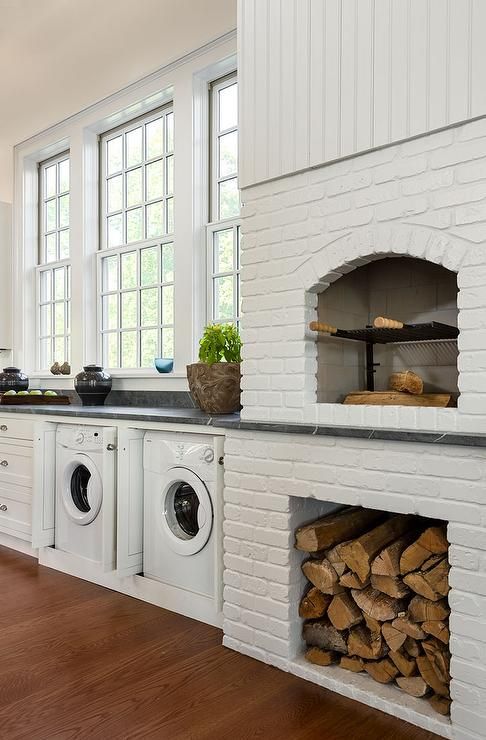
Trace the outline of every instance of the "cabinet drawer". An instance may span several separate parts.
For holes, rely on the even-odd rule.
[[[30,487],[32,483],[32,471],[33,463],[32,459],[33,453],[32,448],[13,444],[4,444],[0,439],[0,488],[3,483]]]
[[[24,439],[32,441],[34,434],[34,425],[33,420],[12,418],[13,414],[6,416],[0,416],[0,440],[4,438]]]
[[[28,501],[29,495],[20,493],[18,495],[13,491],[8,491],[0,486],[0,530],[4,531],[30,534],[31,530],[31,506]]]

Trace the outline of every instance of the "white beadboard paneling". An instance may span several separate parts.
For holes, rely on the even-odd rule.
[[[341,0],[327,0],[325,4],[325,75],[324,92],[320,114],[323,120],[324,136],[324,161],[328,161],[340,156],[340,137],[341,117],[340,98],[341,76]],[[319,160],[311,153],[311,164],[319,164]],[[317,121],[311,121],[311,128],[317,125]]]
[[[428,44],[428,31],[429,13],[427,0],[411,0],[410,5],[409,63],[409,86],[408,95],[409,107],[408,111],[409,125],[409,135],[414,136],[427,130],[428,114],[427,110],[428,90],[428,67],[429,63]]]
[[[486,0],[239,0],[240,134],[241,138],[240,183],[242,187],[401,140],[486,114]]]
[[[368,148],[373,139],[373,91],[374,83],[372,62],[374,50],[374,0],[360,0],[356,4],[357,14],[356,21],[356,51],[355,60],[356,82],[355,86],[356,94],[356,107],[355,140],[354,144],[357,151]]]
[[[485,68],[486,64],[485,41],[486,17],[486,2],[483,0],[472,0],[471,38],[470,65],[471,70],[470,101],[471,115],[474,116],[482,115],[486,109],[486,97]]]

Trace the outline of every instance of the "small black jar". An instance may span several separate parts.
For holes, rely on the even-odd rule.
[[[0,392],[5,392],[11,390],[19,391],[28,390],[29,384],[29,380],[27,376],[20,371],[20,369],[13,367],[5,367],[0,375]]]
[[[74,385],[76,391],[81,399],[83,406],[94,406],[103,405],[107,396],[110,392],[112,387],[112,378],[100,365],[93,365],[84,366],[83,371],[77,374],[75,378]]]

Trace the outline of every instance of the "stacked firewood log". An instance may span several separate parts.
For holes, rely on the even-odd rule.
[[[352,672],[365,671],[379,683],[395,682],[402,690],[415,697],[426,697],[436,711],[447,716],[450,708],[449,677],[448,580],[448,544],[445,524],[415,516],[395,515],[358,507],[349,507],[300,528],[296,533],[296,548],[311,555],[303,562],[302,569],[310,584],[300,603],[299,612],[304,621],[303,636],[307,646],[306,659],[315,664],[325,666],[335,663]]]

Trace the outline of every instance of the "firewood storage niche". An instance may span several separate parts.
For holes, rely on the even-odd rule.
[[[396,255],[383,257],[351,271],[333,283],[318,296],[317,319],[319,323],[337,329],[337,333],[319,332],[316,336],[318,351],[317,397],[318,403],[342,403],[347,395],[359,391],[388,391],[390,375],[413,370],[423,381],[424,398],[404,397],[408,405],[442,405],[426,402],[428,394],[450,394],[450,406],[456,405],[458,393],[457,346],[457,274],[443,267],[424,260]],[[414,332],[380,332],[364,334],[364,329],[373,327],[377,317],[387,317],[409,326],[418,325]],[[359,401],[369,403],[381,403],[377,396],[372,400]]]
[[[295,530],[295,547],[303,554],[302,567],[304,589],[299,608],[306,660],[318,666],[336,666],[355,673],[366,672],[373,679],[383,684],[392,684],[413,697],[426,699],[437,713],[448,715],[450,710],[449,677],[449,568],[446,523],[413,515],[394,514],[358,507],[343,507]]]

